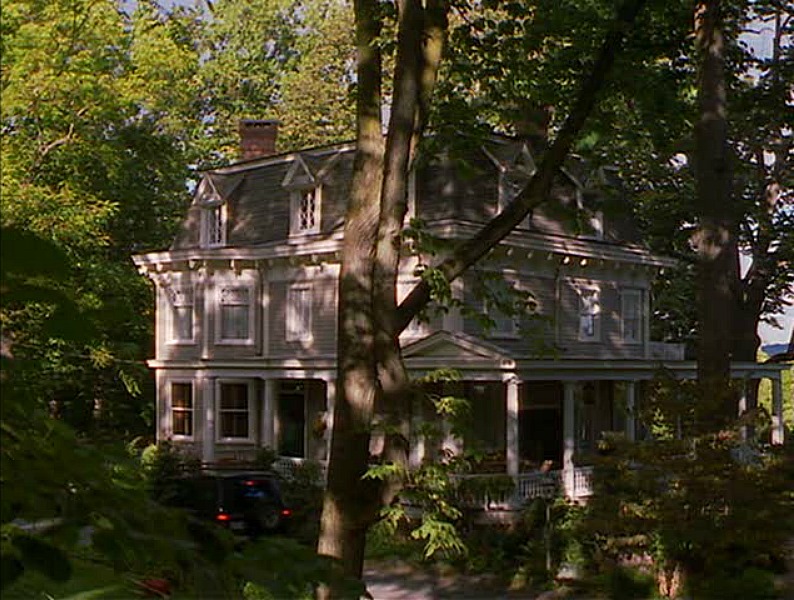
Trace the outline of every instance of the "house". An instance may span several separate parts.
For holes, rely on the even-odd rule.
[[[273,447],[283,458],[326,460],[336,383],[335,354],[337,283],[345,210],[351,183],[354,145],[344,144],[275,155],[276,121],[245,121],[241,123],[242,161],[205,172],[171,248],[134,256],[137,267],[154,282],[156,293],[156,349],[149,366],[157,373],[157,438],[169,439],[209,463],[250,459],[259,447]],[[405,362],[415,377],[443,367],[456,369],[461,380],[446,386],[470,400],[476,436],[502,471],[517,479],[521,495],[532,495],[541,464],[559,472],[569,496],[588,493],[588,470],[575,462],[592,451],[601,431],[620,430],[632,437],[638,434],[632,411],[642,400],[644,387],[661,366],[682,378],[695,377],[695,363],[684,359],[683,346],[650,340],[651,282],[658,271],[674,264],[670,259],[652,254],[638,242],[618,179],[608,168],[590,172],[582,161],[573,160],[560,173],[550,199],[531,214],[482,264],[452,284],[452,294],[462,305],[414,320],[402,335]],[[467,149],[465,168],[447,151],[419,163],[409,179],[409,216],[423,220],[425,232],[447,241],[468,237],[516,196],[536,169],[534,141],[494,136]],[[732,366],[736,379],[771,379],[775,406],[774,441],[783,441],[781,374],[786,365],[739,363]],[[416,465],[437,450],[421,435],[420,422],[435,418],[431,408],[417,405],[410,460]],[[407,244],[398,289],[404,295],[417,280],[416,272],[431,259]],[[442,442],[452,450],[467,442],[449,436]]]

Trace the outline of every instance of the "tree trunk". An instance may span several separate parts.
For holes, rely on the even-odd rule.
[[[428,0],[423,8],[419,0],[404,0],[399,4],[400,15],[394,103],[384,159],[379,117],[380,87],[380,62],[375,46],[380,27],[376,0],[357,0],[355,4],[358,57],[358,139],[353,184],[346,220],[339,290],[338,341],[338,380],[327,489],[324,500],[318,553],[338,558],[346,575],[361,578],[365,536],[383,502],[388,502],[399,489],[399,481],[390,481],[383,487],[362,478],[368,468],[370,431],[376,396],[380,396],[398,426],[398,434],[388,437],[388,459],[404,463],[407,451],[407,419],[411,388],[400,352],[398,335],[429,299],[429,291],[421,284],[411,292],[412,301],[397,308],[395,291],[400,255],[400,234],[405,213],[406,189],[412,153],[420,136],[440,58],[446,19],[446,4],[441,0]],[[463,245],[444,268],[449,280],[460,275],[506,235],[535,206],[547,196],[556,174],[592,107],[629,27],[646,0],[628,0],[606,40],[571,114],[529,186],[531,191],[523,194],[472,241]],[[319,597],[332,597],[334,589],[319,589]]]
[[[694,158],[696,193],[696,212],[699,224],[695,239],[697,255],[698,344],[697,349],[698,379],[709,391],[709,396],[719,396],[721,405],[712,414],[713,419],[723,422],[736,414],[735,398],[727,390],[733,341],[731,337],[731,324],[734,323],[738,274],[736,228],[731,187],[731,163],[729,146],[724,66],[725,43],[722,30],[723,23],[720,0],[705,0],[698,5],[696,13],[696,44],[701,57],[701,68],[698,94],[699,118],[695,128],[695,153]]]
[[[375,347],[372,307],[372,277],[379,212],[383,157],[380,104],[381,60],[376,38],[381,34],[378,0],[355,0],[358,87],[357,108],[357,147],[351,193],[346,217],[339,290],[337,358],[337,385],[327,487],[324,500],[318,549],[319,554],[338,558],[346,574],[361,578],[366,530],[375,515],[367,514],[374,485],[363,477],[368,467],[370,433],[377,387],[377,378],[373,360]],[[325,588],[318,591],[321,597],[331,596],[332,590]]]

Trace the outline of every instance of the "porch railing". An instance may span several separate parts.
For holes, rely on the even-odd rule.
[[[480,494],[475,495],[469,492],[463,500],[469,507],[487,510],[514,510],[527,502],[537,498],[551,498],[557,495],[565,495],[571,499],[578,500],[591,496],[593,492],[592,480],[593,474],[593,468],[588,466],[574,467],[573,473],[567,477],[565,472],[560,470],[545,472],[533,472],[519,474],[515,479],[515,489],[511,492],[498,492],[490,491],[484,485]],[[459,479],[483,479],[495,476],[491,474],[460,475]],[[477,490],[477,486],[466,486],[468,490]]]

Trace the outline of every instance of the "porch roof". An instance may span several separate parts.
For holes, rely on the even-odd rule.
[[[541,359],[516,356],[496,345],[466,334],[440,331],[404,347],[403,353],[407,367],[414,376],[440,369],[453,369],[459,371],[462,378],[472,380],[506,380],[510,379],[529,380],[623,380],[632,381],[652,379],[664,370],[677,379],[695,379],[697,372],[696,361],[686,360],[635,359]],[[746,362],[735,362],[731,364],[732,377],[737,379],[780,378],[782,372],[792,368],[791,364]]]

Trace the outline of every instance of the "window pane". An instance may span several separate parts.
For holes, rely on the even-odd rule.
[[[248,410],[248,400],[247,395],[248,389],[248,385],[243,383],[239,384],[225,383],[221,385],[221,410]]]
[[[179,409],[181,410],[174,410],[172,418],[173,426],[173,435],[193,436],[192,419],[192,411],[188,411]]]
[[[174,306],[172,309],[172,339],[179,340],[191,340],[193,337],[193,310],[192,306]]]
[[[600,338],[599,325],[600,301],[598,290],[588,289],[579,290],[580,300],[579,327],[579,339]]]
[[[235,411],[233,412],[222,412],[220,416],[221,418],[221,436],[227,438],[248,438],[248,413]]]
[[[171,395],[172,407],[179,408],[192,409],[192,387],[190,383],[172,383],[172,391]]]
[[[582,315],[580,318],[580,331],[581,335],[587,337],[591,337],[595,335],[595,317],[592,315]]]
[[[314,229],[316,224],[316,197],[315,190],[306,190],[301,192],[298,218],[299,228],[302,231]]]
[[[223,206],[218,206],[208,209],[207,216],[207,240],[210,245],[219,245],[223,243]]]
[[[249,338],[250,290],[246,288],[222,288],[220,294],[220,339],[244,340]]]
[[[304,339],[310,336],[311,332],[311,291],[307,288],[294,288],[289,290],[287,309],[287,340],[294,340]]]
[[[174,435],[193,436],[193,417],[192,384],[184,382],[171,383],[172,430]]]
[[[632,342],[637,342],[641,340],[641,327],[642,323],[641,314],[641,297],[639,292],[633,291],[623,293],[621,298],[622,302],[623,334],[624,340]]]
[[[221,339],[248,339],[249,335],[248,306],[221,306]]]

